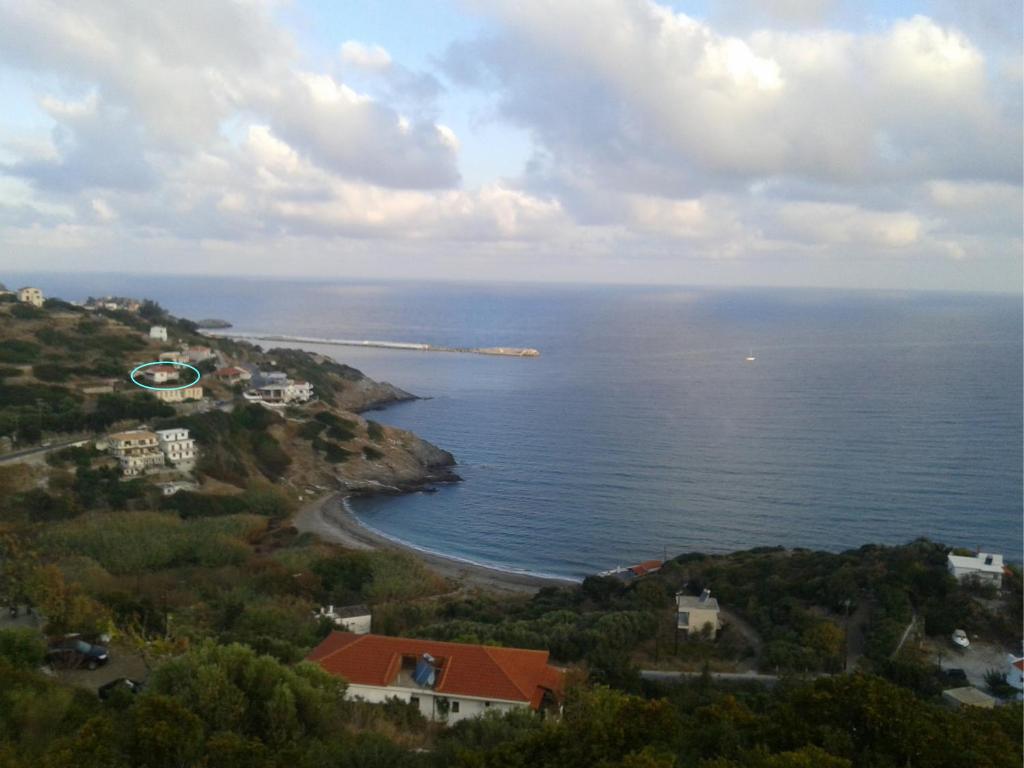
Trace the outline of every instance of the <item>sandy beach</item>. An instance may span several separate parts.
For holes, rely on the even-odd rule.
[[[298,531],[312,533],[327,541],[353,549],[391,549],[403,551],[418,557],[436,572],[465,586],[500,592],[533,593],[543,587],[558,587],[573,586],[576,582],[509,572],[468,563],[408,547],[386,538],[365,527],[343,505],[344,494],[334,493],[311,502],[299,510],[292,519],[292,524]]]

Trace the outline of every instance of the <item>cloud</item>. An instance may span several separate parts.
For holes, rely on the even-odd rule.
[[[781,174],[824,180],[920,179],[945,175],[1008,179],[1018,175],[1021,155],[1016,121],[1020,102],[991,84],[982,53],[962,34],[923,17],[897,21],[882,31],[861,35],[827,30],[799,32],[757,31],[745,39],[721,34],[704,23],[645,0],[569,0],[553,5],[536,0],[494,1],[483,5],[502,25],[498,35],[452,47],[447,57],[450,76],[497,89],[500,113],[529,130],[553,159],[575,169],[582,165],[616,183],[631,177],[639,191],[688,193],[696,186]]]
[[[384,71],[390,68],[392,64],[391,56],[383,47],[376,45],[369,46],[354,40],[350,40],[343,43],[340,49],[339,56],[344,65],[371,71]]]
[[[731,280],[793,277],[860,274],[852,265],[881,264],[882,283],[898,261],[923,279],[955,274],[1005,288],[1019,272],[1022,229],[1020,39],[986,27],[1013,19],[988,0],[971,9],[933,0],[931,16],[869,18],[849,0],[719,0],[701,20],[651,0],[475,0],[470,7],[487,17],[477,34],[438,48],[434,69],[405,67],[400,50],[353,39],[322,52],[304,49],[273,0],[183,0],[179,2],[0,0],[0,70],[35,96],[35,103],[14,103],[0,135],[0,235],[12,259],[85,253],[112,259],[133,249],[162,254],[160,264],[252,264],[246,253],[275,268],[324,268],[357,252],[368,270],[388,260],[395,275],[427,263],[487,276],[649,280],[711,274],[712,264],[734,264]],[[527,136],[533,150],[520,173],[466,188],[462,178],[481,178],[482,158],[508,151],[471,130],[482,119],[493,125],[488,137],[513,129]],[[274,250],[305,256],[281,260]]]
[[[391,107],[359,94],[330,75],[306,72],[299,65],[294,40],[273,21],[271,4],[259,1],[187,0],[183,2],[147,4],[121,0],[85,0],[71,5],[45,0],[35,3],[0,0],[0,63],[52,75],[98,94],[99,113],[109,123],[116,114],[118,134],[131,134],[130,152],[169,152],[187,156],[194,148],[224,141],[224,126],[254,114],[269,121],[304,153],[336,170],[387,185],[421,187],[452,186],[458,179],[454,150],[444,131],[427,120],[406,120]],[[117,161],[117,156],[80,122],[69,127],[82,156],[90,153]],[[57,169],[65,187],[87,186],[97,181],[99,167],[78,168],[71,157]],[[44,179],[46,168],[20,170]],[[71,115],[52,115],[59,122],[69,123]],[[372,49],[363,49],[364,58],[380,55]]]

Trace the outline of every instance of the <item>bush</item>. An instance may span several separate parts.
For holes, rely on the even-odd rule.
[[[352,456],[351,452],[332,442],[323,441],[321,443],[326,460],[332,463],[342,463],[348,460]]]
[[[240,539],[264,527],[265,519],[249,515],[239,515],[183,521],[175,516],[152,512],[114,513],[88,514],[54,526],[43,533],[41,542],[55,552],[83,555],[96,561],[113,574],[131,574],[196,563],[212,567],[240,562],[249,552]]]
[[[324,423],[319,421],[307,421],[300,426],[298,433],[301,438],[309,440],[313,440],[317,438],[322,431],[328,426]]]
[[[39,345],[28,341],[13,339],[0,341],[0,362],[7,363],[31,363],[37,359],[41,349]]]
[[[379,443],[384,437],[384,431],[382,426],[376,421],[368,420],[367,423],[367,434],[369,439]]]
[[[996,669],[989,669],[985,674],[986,687],[994,696],[1007,699],[1015,697],[1017,690],[1008,682],[1006,674]]]
[[[362,452],[365,459],[371,461],[375,461],[383,458],[384,454],[379,450],[370,446],[363,446]]]
[[[19,303],[11,307],[10,314],[19,319],[24,319],[28,320],[41,318],[45,316],[44,311],[31,305],[23,303]]]
[[[0,631],[0,659],[12,666],[21,669],[35,669],[42,665],[46,650],[45,643],[37,631],[30,629],[9,629]]]

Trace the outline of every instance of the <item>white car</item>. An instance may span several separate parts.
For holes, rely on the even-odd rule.
[[[957,646],[961,648],[967,648],[971,644],[965,631],[961,629],[956,629],[953,633],[951,637],[952,642]]]

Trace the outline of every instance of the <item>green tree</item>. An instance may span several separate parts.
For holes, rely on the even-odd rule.
[[[245,646],[236,644],[221,646],[206,642],[157,668],[149,685],[152,691],[174,697],[199,718],[207,732],[228,731],[278,749],[301,740],[332,734],[331,724],[345,689],[344,683],[308,663],[289,668],[268,656],[261,656]]]

